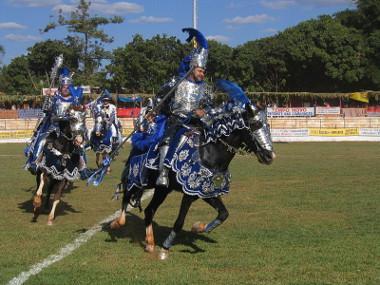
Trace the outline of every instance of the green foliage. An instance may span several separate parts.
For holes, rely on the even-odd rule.
[[[25,56],[21,56],[13,59],[11,63],[1,69],[0,78],[0,90],[10,95],[15,94],[39,94],[41,90],[36,77],[32,73],[29,67],[28,58]]]
[[[55,59],[58,55],[63,54],[64,60],[64,65],[71,69],[76,70],[78,67],[79,56],[79,51],[75,50],[75,47],[69,45],[62,41],[56,40],[49,40],[40,42],[29,48],[28,49],[28,54],[27,56],[30,68],[36,76],[38,76],[42,78],[50,75],[51,69],[54,64]]]
[[[1,44],[0,47],[0,65],[2,62],[1,61],[1,57],[5,54],[5,50],[3,46]]]
[[[111,24],[118,24],[123,22],[123,18],[116,16],[109,18],[95,16],[91,16],[89,13],[91,2],[85,0],[81,0],[78,5],[76,10],[72,12],[69,18],[65,18],[62,9],[59,13],[57,22],[51,22],[41,31],[47,32],[58,27],[66,27],[69,33],[79,34],[81,36],[69,36],[66,40],[80,52],[80,59],[84,66],[84,73],[87,79],[99,68],[103,59],[109,58],[110,54],[104,48],[105,44],[113,42],[113,38],[108,35],[98,27]]]
[[[158,90],[161,85],[171,77],[177,74],[177,69],[180,62],[186,53],[186,46],[182,45],[179,40],[174,37],[170,37],[157,35],[151,39],[145,40],[139,35],[135,35],[132,41],[123,48],[119,48],[114,51],[112,63],[106,68],[110,72],[111,78],[110,83],[114,90],[121,92],[138,92],[151,93]]]
[[[214,81],[221,78],[227,79],[231,78],[232,73],[233,61],[233,48],[225,44],[222,44],[213,40],[209,40],[209,55],[207,65],[207,76],[210,81]]]
[[[347,28],[330,16],[323,16],[318,19],[304,22],[279,34],[279,40],[286,49],[284,52],[287,59],[287,67],[289,74],[287,89],[303,91],[309,90],[314,91],[347,91],[344,89],[350,89],[363,79],[365,71],[366,61],[363,56],[365,52],[365,43],[363,38],[357,30]]]
[[[250,42],[236,48],[234,52],[233,78],[243,86],[251,91],[273,91],[277,92],[281,90],[286,83],[287,72],[280,43],[276,37],[272,37]]]

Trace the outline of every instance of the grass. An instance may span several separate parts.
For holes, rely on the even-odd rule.
[[[232,185],[230,194],[223,198],[230,213],[229,219],[212,233],[203,235],[189,233],[192,222],[199,221],[209,222],[217,215],[205,202],[197,201],[190,210],[183,232],[172,249],[168,260],[163,262],[143,252],[144,229],[143,214],[135,210],[128,215],[126,228],[113,232],[105,231],[98,233],[86,244],[69,256],[29,279],[25,284],[194,284],[198,283],[229,284],[259,284],[324,285],[329,284],[380,285],[380,192],[379,169],[380,149],[378,143],[296,143],[275,145],[278,157],[272,166],[259,165],[253,157],[237,157],[231,164]],[[31,201],[34,177],[23,170],[22,144],[0,145],[0,157],[2,161],[0,196],[2,207],[0,214],[0,285],[5,283],[74,239],[81,233],[118,209],[120,203],[109,200],[118,181],[122,166],[121,159],[114,163],[112,172],[99,188],[88,187],[82,182],[76,183],[77,188],[66,194],[59,208],[59,214],[52,228],[46,225],[47,215],[41,215],[37,223],[31,223]],[[161,243],[169,233],[178,211],[181,197],[180,193],[172,193],[158,211],[155,226],[156,242]],[[125,158],[129,149],[125,149],[120,157]]]

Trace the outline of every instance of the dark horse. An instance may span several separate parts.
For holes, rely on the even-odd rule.
[[[38,168],[36,174],[37,189],[33,198],[34,214],[32,221],[36,222],[41,210],[43,190],[46,192],[44,204],[44,208],[48,209],[50,201],[50,195],[54,192],[54,198],[52,207],[48,217],[48,225],[52,225],[55,217],[55,211],[63,192],[72,182],[80,177],[79,171],[83,166],[84,163],[82,153],[82,149],[83,137],[85,130],[83,113],[79,111],[72,111],[68,117],[60,118],[57,122],[59,131],[53,131],[47,136],[43,151],[37,161]]]
[[[253,104],[249,104],[240,115],[244,127],[230,126],[230,133],[222,132],[215,140],[205,143],[203,135],[200,136],[199,153],[201,164],[208,168],[221,173],[227,171],[229,165],[237,152],[242,149],[247,153],[252,153],[256,155],[260,163],[270,164],[275,157],[269,128],[266,117],[266,113],[263,109],[257,114],[254,110]],[[163,243],[163,249],[160,253],[160,258],[164,259],[168,256],[169,248],[171,247],[176,236],[182,229],[186,215],[192,203],[199,198],[199,195],[190,195],[185,193],[182,186],[177,182],[176,173],[171,169],[169,176],[170,181],[169,188],[157,187],[155,183],[157,175],[157,171],[150,170],[148,184],[144,189],[155,188],[153,197],[149,204],[145,209],[146,243],[145,250],[153,253],[155,246],[152,223],[155,213],[171,191],[176,190],[184,192],[178,216],[173,228],[170,234]],[[194,224],[192,230],[198,233],[206,232],[210,232],[225,221],[229,214],[220,196],[201,198],[218,212],[217,218],[207,224],[199,223]],[[126,178],[125,172],[122,177],[124,192],[121,215],[111,223],[111,228],[115,229],[125,224],[125,217],[127,205],[132,203],[136,196],[141,195],[142,190],[136,187],[126,191]],[[261,123],[258,125],[258,118]]]

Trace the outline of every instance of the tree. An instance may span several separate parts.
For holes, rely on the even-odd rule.
[[[271,37],[248,42],[241,46],[237,47],[234,51],[233,62],[234,62],[233,71],[233,76],[237,82],[238,82],[247,89],[253,91],[281,91],[285,85],[287,76],[288,76],[284,60],[284,54],[281,49],[281,43],[277,37]]]
[[[118,24],[123,22],[123,18],[116,16],[109,18],[96,16],[90,17],[89,10],[91,3],[85,0],[80,0],[76,10],[72,12],[69,18],[65,18],[62,10],[60,10],[57,22],[51,22],[41,31],[47,32],[58,27],[66,27],[70,33],[78,34],[81,36],[70,36],[65,39],[80,51],[81,51],[81,58],[84,68],[84,73],[87,78],[96,71],[101,64],[101,61],[106,58],[109,58],[110,54],[104,50],[104,44],[113,42],[113,38],[108,35],[103,31],[98,28],[101,26],[111,24]]]
[[[29,94],[40,94],[40,89],[36,83],[36,79],[31,72],[29,68],[28,61],[26,56],[21,56],[13,59],[10,64],[2,68],[1,73],[1,78],[0,82],[1,84],[0,89],[6,93],[11,95],[14,94],[22,94],[20,95]]]
[[[173,76],[177,74],[177,70],[180,62],[188,52],[187,46],[181,44],[179,40],[174,37],[170,37],[157,35],[151,39],[145,40],[139,35],[135,35],[132,41],[123,48],[119,48],[114,51],[112,62],[106,69],[110,72],[112,89],[116,91],[120,92],[124,89],[128,92],[153,92],[157,91],[159,87]]]
[[[228,79],[231,75],[231,70],[233,66],[233,62],[232,58],[233,52],[233,48],[232,48],[225,44],[222,44],[218,42],[213,40],[209,40],[209,55],[207,65],[207,76],[208,80],[213,81],[219,78],[223,78]]]
[[[0,46],[0,56],[4,55],[5,51],[4,47],[1,45]],[[2,63],[0,59],[0,65]]]
[[[361,20],[362,25],[360,27],[367,39],[368,46],[368,50],[367,55],[368,60],[367,77],[370,84],[370,88],[376,89],[380,89],[380,1],[376,0],[357,0],[358,13]]]
[[[63,54],[64,58],[64,65],[72,70],[76,70],[78,66],[80,51],[62,41],[56,40],[49,40],[40,42],[29,48],[28,47],[28,51],[27,58],[29,67],[32,72],[36,76],[41,80],[49,78],[52,66],[54,65],[55,59],[58,55]]]
[[[287,83],[286,90],[326,92],[335,91],[344,91],[351,90],[359,85],[363,80],[367,63],[364,56],[366,51],[365,42],[359,31],[345,27],[341,23],[330,16],[322,16],[318,19],[315,19],[303,22],[295,27],[287,29],[278,36],[285,50],[286,65],[290,76]]]

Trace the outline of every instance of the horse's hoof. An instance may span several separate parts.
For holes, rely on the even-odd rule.
[[[52,226],[53,225],[53,221],[52,220],[48,220],[47,224],[48,226]]]
[[[205,232],[206,226],[206,224],[199,222],[195,222],[197,223],[194,223],[191,229],[192,232],[195,233],[201,233]]]
[[[150,245],[149,244],[145,245],[145,249],[144,247],[145,252],[152,253],[155,251],[155,246],[154,245]]]
[[[169,256],[169,250],[162,248],[159,253],[158,258],[161,260],[166,260]]]

